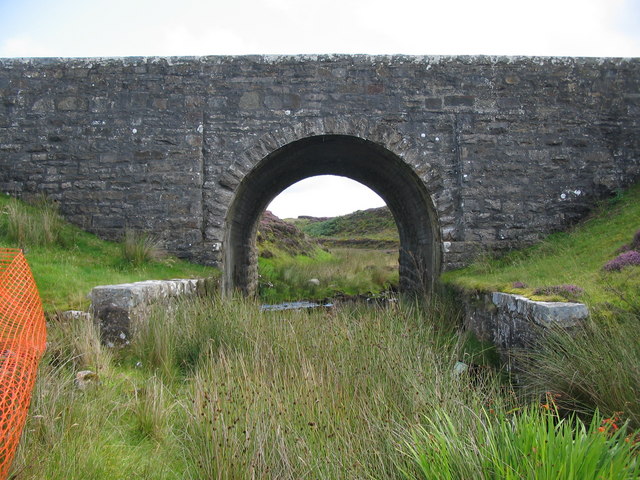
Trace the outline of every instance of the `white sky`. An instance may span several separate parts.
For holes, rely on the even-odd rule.
[[[317,53],[414,54],[418,55],[465,54],[640,57],[640,0],[289,0],[0,0],[0,57],[75,56],[119,56]],[[291,189],[291,200],[272,204],[269,208],[282,217],[304,214],[327,216],[380,205],[381,200],[371,192],[367,198],[351,187],[329,183],[325,179],[315,183],[311,180]],[[307,200],[301,192],[318,190],[321,185],[324,189],[320,198]]]
[[[367,187],[348,178],[328,175],[306,178],[283,191],[267,208],[281,218],[292,218],[301,215],[308,215],[318,217],[343,215],[358,210],[363,210],[369,208],[384,206],[385,202],[375,193]]]

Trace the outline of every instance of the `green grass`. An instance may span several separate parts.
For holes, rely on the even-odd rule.
[[[513,252],[497,259],[486,256],[479,259],[469,267],[443,274],[442,281],[467,291],[501,291],[523,294],[535,299],[535,288],[564,284],[573,284],[585,289],[585,294],[579,299],[592,307],[613,310],[626,307],[628,301],[637,302],[640,297],[640,267],[630,267],[619,272],[604,272],[602,266],[616,256],[616,252],[622,245],[630,243],[635,232],[640,229],[640,183],[603,205],[589,219],[567,232],[553,234],[540,244],[530,248]],[[513,288],[513,282],[523,282],[529,287],[522,289]],[[550,297],[536,297],[541,300]]]
[[[529,379],[530,389],[515,389],[502,372],[491,369],[493,354],[459,331],[460,313],[454,301],[434,296],[425,305],[403,302],[384,308],[353,306],[327,311],[261,312],[256,302],[244,299],[200,298],[157,307],[148,321],[138,320],[130,348],[110,351],[100,344],[93,321],[50,319],[47,351],[41,364],[29,416],[13,468],[15,479],[233,479],[237,478],[278,479],[522,478],[591,479],[638,478],[638,432],[625,427],[638,428],[640,365],[637,337],[638,313],[619,296],[627,296],[634,277],[623,271],[616,279],[618,305],[608,308],[608,322],[595,321],[573,335],[549,335],[540,352],[524,357],[522,377]],[[86,262],[88,273],[106,264],[110,273],[131,274],[118,244],[104,243],[75,229],[65,230],[60,246],[29,246],[29,258],[41,252],[41,264],[58,263],[55,275]],[[335,254],[320,251],[302,262],[272,256],[271,267],[303,283],[314,277],[327,284],[345,274]],[[629,215],[620,230],[631,230],[611,244],[611,252],[632,238],[636,189],[615,204],[615,217]],[[394,255],[345,251],[357,279],[365,278],[371,258],[397,261]],[[96,372],[100,382],[83,392],[74,387],[75,373],[86,368]],[[554,257],[560,250],[551,243],[518,255],[519,263],[530,257]],[[457,361],[482,364],[460,373],[454,368]],[[506,260],[490,260],[482,268],[495,272]],[[146,276],[156,261],[131,270]],[[65,260],[71,251],[84,252],[82,260]],[[50,288],[55,297],[61,282]],[[588,224],[605,221],[596,216]]]
[[[361,211],[321,221],[311,221],[306,218],[287,220],[294,224],[311,237],[322,237],[345,240],[358,239],[365,239],[380,240],[399,243],[398,231],[392,215],[387,207],[383,207]]]
[[[627,430],[616,425],[600,431],[603,419],[597,412],[588,427],[576,415],[561,419],[552,405],[545,404],[546,409],[539,405],[531,405],[509,412],[499,409],[468,410],[464,423],[442,411],[437,411],[425,420],[425,425],[417,427],[407,448],[420,468],[421,479],[504,479],[563,480],[636,479],[640,473],[640,464],[632,448],[627,445]],[[416,478],[411,473],[407,478]]]
[[[386,309],[353,307],[330,311],[260,312],[256,303],[240,299],[189,299],[167,308],[156,308],[148,322],[140,323],[131,348],[108,353],[97,341],[96,328],[79,320],[53,322],[49,331],[50,347],[42,363],[29,417],[12,471],[22,480],[47,478],[51,480],[151,478],[155,479],[316,478],[328,479],[473,478],[636,478],[638,470],[633,443],[624,441],[628,433],[599,432],[600,416],[590,424],[560,420],[542,411],[538,400],[520,400],[498,372],[486,367],[475,373],[454,374],[456,361],[481,357],[465,350],[466,339],[458,334],[459,314],[454,303],[435,296],[425,307],[407,302]],[[76,370],[90,368],[97,372],[101,382],[84,392],[72,385]],[[533,476],[561,465],[574,472],[574,476]],[[84,342],[72,341],[69,337],[88,337]],[[602,471],[603,458],[609,470]]]
[[[86,309],[89,303],[86,296],[95,285],[126,283],[150,279],[205,277],[217,275],[214,269],[193,264],[170,257],[155,261],[130,262],[122,254],[122,244],[104,241],[61,220],[50,206],[30,206],[4,195],[0,195],[0,247],[23,248],[38,287],[46,311],[73,309]],[[53,215],[54,233],[48,234],[52,241],[43,241],[46,219]],[[11,223],[22,225],[27,232],[18,237],[13,233],[16,229]],[[11,222],[15,217],[20,221]]]
[[[349,248],[335,248],[328,252],[319,250],[312,256],[290,256],[282,255],[267,259],[259,257],[260,289],[260,296],[265,302],[274,303],[285,301],[305,299],[309,300],[326,298],[341,294],[353,295],[369,293],[379,293],[384,290],[397,285],[399,281],[397,251],[370,250]],[[316,286],[308,281],[316,278],[320,284]]]
[[[526,390],[533,396],[539,396],[545,392],[552,391],[557,395],[557,404],[565,411],[575,411],[587,416],[596,409],[608,417],[619,416],[636,428],[640,428],[640,344],[637,328],[640,324],[640,312],[627,311],[625,315],[618,313],[615,323],[601,318],[596,314],[586,323],[569,331],[560,329],[548,333],[538,349],[519,352],[518,359],[523,368],[521,379]]]

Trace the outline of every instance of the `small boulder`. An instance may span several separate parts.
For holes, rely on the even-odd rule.
[[[320,281],[317,279],[315,278],[313,278],[308,280],[308,284],[315,286],[319,286],[320,285]]]
[[[82,319],[81,320],[91,321],[92,319],[90,313],[82,311],[74,310],[64,311],[59,313],[58,316],[61,320],[70,321]]]
[[[75,385],[79,390],[84,391],[91,387],[96,386],[99,382],[99,378],[98,374],[90,370],[84,370],[76,373],[76,376],[74,382]]]

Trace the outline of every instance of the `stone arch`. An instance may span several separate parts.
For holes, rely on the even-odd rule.
[[[239,290],[250,295],[257,291],[257,255],[255,241],[259,218],[272,199],[289,186],[303,179],[317,175],[330,174],[348,177],[370,188],[383,198],[394,216],[400,237],[400,287],[403,292],[430,292],[441,270],[441,251],[440,230],[436,211],[426,185],[403,158],[379,143],[356,136],[338,134],[313,134],[279,146],[276,136],[264,139],[245,158],[240,160],[221,178],[220,183],[235,193],[226,217],[223,259],[223,287],[225,291]],[[385,144],[407,145],[398,134],[382,130],[378,134],[386,138]],[[261,154],[261,158],[252,168],[250,159]]]

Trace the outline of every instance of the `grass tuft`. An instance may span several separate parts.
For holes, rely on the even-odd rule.
[[[124,259],[135,267],[138,267],[147,263],[158,261],[166,257],[166,252],[162,249],[160,241],[147,233],[133,230],[126,230],[122,245],[122,252]]]
[[[133,412],[136,425],[139,432],[143,437],[152,439],[157,442],[163,441],[167,438],[170,427],[171,418],[175,405],[171,403],[168,398],[170,394],[167,388],[159,377],[153,376],[146,380],[142,387],[136,389],[134,399]]]
[[[49,320],[49,327],[58,333],[48,340],[47,348],[52,362],[57,365],[67,362],[77,370],[92,370],[98,374],[109,369],[112,359],[112,353],[102,345],[100,339],[99,328],[88,315],[66,318],[61,315],[50,315]]]
[[[0,233],[4,232],[4,236],[11,242],[24,249],[35,246],[63,245],[63,230],[64,222],[58,212],[57,206],[43,197],[34,208],[16,200],[6,202],[3,212],[4,220],[0,221]]]

